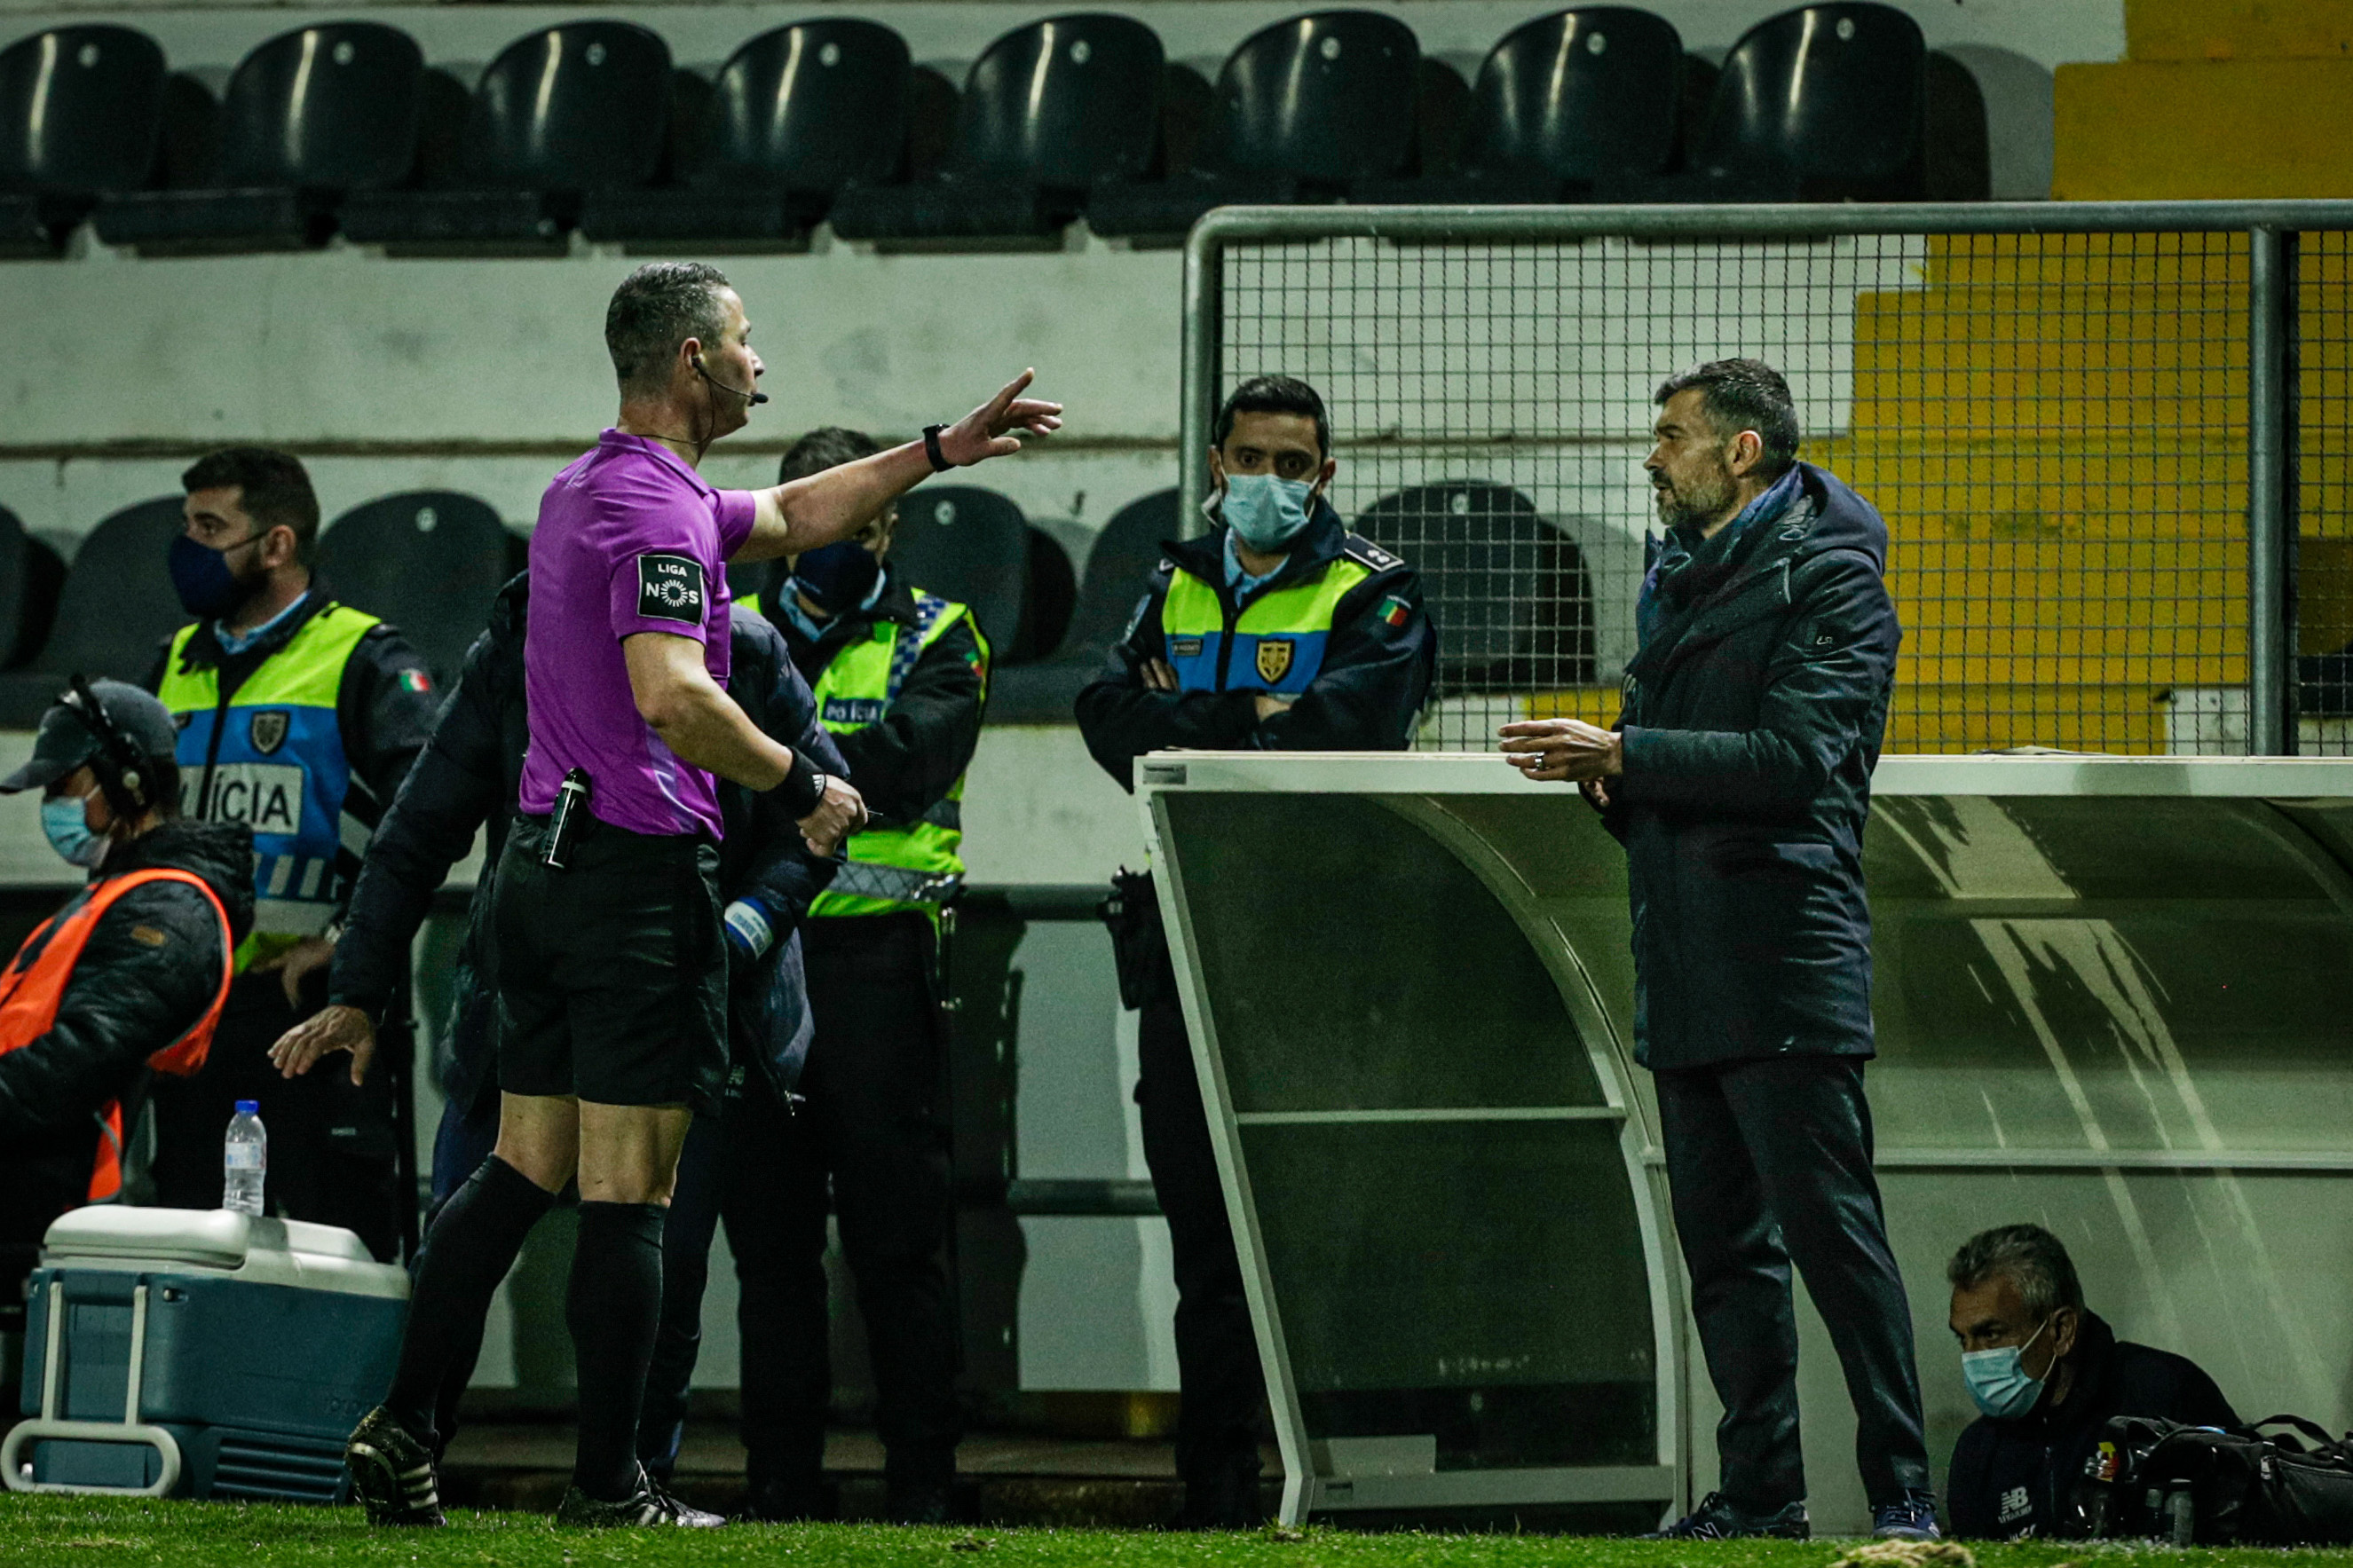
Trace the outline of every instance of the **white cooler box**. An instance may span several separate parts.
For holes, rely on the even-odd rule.
[[[382,1398],[394,1373],[409,1284],[404,1269],[376,1263],[353,1233],[338,1227],[213,1211],[108,1206],[79,1208],[52,1224],[28,1291],[21,1422],[0,1445],[0,1477],[10,1489],[336,1501],[346,1492],[341,1456],[347,1432]]]

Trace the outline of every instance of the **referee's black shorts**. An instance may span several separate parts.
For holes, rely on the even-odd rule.
[[[728,1068],[726,958],[716,886],[718,849],[701,836],[648,837],[592,820],[580,834],[563,871],[541,862],[549,818],[521,815],[514,819],[495,873],[491,916],[497,995],[498,1078],[503,1091],[530,1096],[570,1096],[602,1104],[715,1108]]]

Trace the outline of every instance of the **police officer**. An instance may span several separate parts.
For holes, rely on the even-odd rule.
[[[0,784],[0,793],[42,790],[42,828],[58,855],[90,875],[90,885],[31,935],[0,975],[0,1309],[22,1332],[22,1285],[50,1221],[81,1203],[109,1200],[119,1192],[123,1102],[132,1098],[147,1068],[185,1075],[203,1062],[229,988],[232,947],[246,935],[252,910],[249,834],[241,823],[196,824],[181,817],[174,723],[153,697],[121,682],[76,683],[44,716],[30,760]]]
[[[837,867],[814,856],[776,797],[723,781],[717,795],[728,832],[721,846],[719,877],[729,952],[730,1069],[723,1104],[690,1131],[663,1237],[663,1311],[640,1428],[639,1457],[658,1485],[672,1471],[694,1360],[711,1238],[723,1215],[740,1276],[745,1429],[780,1402],[768,1346],[787,1327],[769,1305],[789,1288],[774,1238],[788,1102],[811,1037],[797,925]],[[500,590],[488,627],[470,647],[431,737],[379,827],[357,882],[332,966],[329,1005],[282,1037],[270,1056],[289,1077],[308,1071],[328,1055],[348,1051],[353,1078],[364,1078],[375,1051],[375,1031],[407,982],[407,952],[448,873],[487,831],[486,864],[495,868],[519,785],[529,730],[522,671],[531,583],[526,572]],[[489,921],[494,880],[487,872],[476,888],[455,970],[455,998],[441,1079],[447,1099],[435,1145],[432,1194],[437,1210],[491,1153],[498,1131]],[[774,626],[738,605],[729,619],[733,660],[727,689],[764,731],[839,775],[848,769],[817,719],[816,702]],[[452,1362],[435,1412],[436,1438],[446,1450],[478,1348],[468,1344]]]
[[[747,1432],[754,1514],[778,1520],[816,1516],[830,1377],[824,1258],[828,1175],[845,1256],[856,1282],[876,1381],[889,1517],[910,1522],[945,1519],[961,1424],[954,1384],[961,1363],[946,1248],[952,1216],[944,1047],[936,973],[938,909],[961,880],[959,801],[981,725],[990,649],[968,607],[914,586],[888,561],[898,513],[888,506],[845,541],[797,556],[770,605],[873,818],[848,845],[849,862],[816,902],[806,928],[815,1035],[804,1079],[805,1112],[793,1129],[788,1184],[776,1197],[790,1265],[786,1324],[775,1342],[794,1401],[765,1433]],[[866,435],[824,427],[803,437],[785,455],[780,478],[788,483],[880,451]]]
[[[1219,412],[1209,459],[1214,529],[1207,538],[1166,544],[1125,637],[1077,702],[1077,719],[1091,753],[1123,787],[1132,789],[1133,760],[1155,749],[1398,750],[1407,746],[1434,670],[1437,641],[1411,567],[1346,528],[1327,497],[1336,468],[1324,402],[1310,385],[1284,375],[1244,382]],[[1260,1517],[1258,1425],[1265,1394],[1241,1278],[1171,967],[1147,878],[1124,881],[1117,903],[1123,994],[1140,1010],[1138,1089],[1146,1159],[1169,1229],[1178,1297],[1176,1334],[1182,1401],[1176,1446],[1186,1523],[1201,1528],[1244,1528]]]
[[[321,510],[304,466],[284,452],[239,447],[207,455],[184,473],[185,531],[172,542],[168,567],[183,606],[198,620],[174,635],[147,682],[180,726],[178,754],[186,815],[199,821],[242,821],[254,831],[256,919],[237,954],[238,973],[206,1068],[193,1079],[159,1085],[155,1099],[157,1202],[168,1206],[216,1208],[221,1197],[221,1139],[238,1099],[259,1100],[272,1138],[268,1193],[280,1213],[353,1229],[379,1258],[390,1259],[413,1222],[414,1195],[398,1191],[394,1097],[406,1060],[363,1086],[333,1074],[287,1085],[268,1069],[265,1050],[319,1002],[307,982],[332,955],[338,915],[375,826],[430,731],[436,702],[422,658],[378,618],[332,601],[311,578]]]

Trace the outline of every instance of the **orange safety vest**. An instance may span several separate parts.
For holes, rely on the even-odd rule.
[[[181,881],[200,889],[218,918],[222,957],[221,984],[206,1013],[187,1033],[148,1057],[148,1066],[155,1070],[183,1077],[195,1074],[204,1064],[234,975],[229,919],[214,891],[199,876],[175,868],[153,868],[100,879],[29,936],[0,977],[0,1055],[32,1043],[50,1030],[68,983],[99,920],[117,900],[137,888],[155,881]],[[89,1194],[90,1202],[109,1201],[120,1192],[122,1127],[119,1102],[110,1100],[101,1114],[110,1135],[100,1141]]]

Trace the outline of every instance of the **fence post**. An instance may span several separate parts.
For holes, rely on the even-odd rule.
[[[2259,225],[2249,229],[2248,439],[2249,753],[2254,755],[2292,755],[2295,735],[2290,726],[2290,661],[2287,642],[2286,577],[2290,540],[2285,503],[2285,246],[2279,227]]]
[[[1191,537],[1205,529],[1200,508],[1208,494],[1207,457],[1215,401],[1219,395],[1223,248],[1216,232],[1215,215],[1196,226],[1187,243],[1184,268],[1178,504],[1177,531],[1180,537]]]

